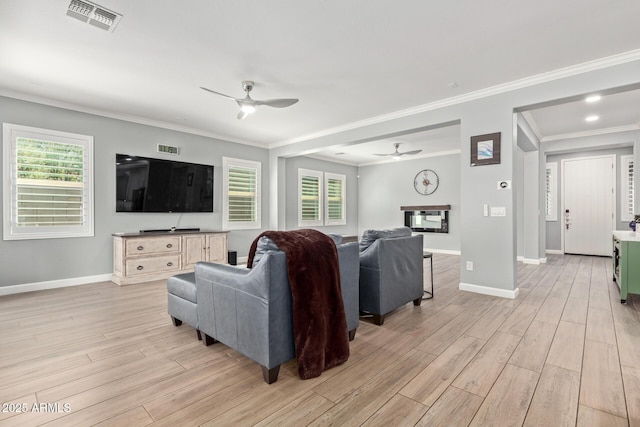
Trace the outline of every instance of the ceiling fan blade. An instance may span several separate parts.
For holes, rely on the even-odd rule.
[[[257,100],[255,101],[255,105],[263,105],[278,108],[282,108],[290,106],[298,102],[300,100],[296,99],[272,99],[270,100]]]
[[[242,110],[238,112],[237,118],[238,120],[242,120],[247,117],[249,113],[245,111]]]
[[[204,87],[199,87],[202,89],[211,93],[222,96],[226,98],[232,99],[238,101],[238,99],[234,97],[218,92],[212,90]]]
[[[401,155],[414,155],[419,153],[423,150],[419,149],[421,150],[415,150],[406,152],[398,153]]]
[[[397,153],[388,153],[382,154],[374,153],[374,155],[379,156],[390,156],[397,155]]]

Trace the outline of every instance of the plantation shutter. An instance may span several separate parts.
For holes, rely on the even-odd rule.
[[[320,219],[320,178],[315,176],[303,176],[301,179],[301,192],[302,196],[301,207],[301,217],[303,221],[316,221]]]
[[[345,203],[345,190],[346,177],[345,175],[326,172],[325,175],[326,201],[325,225],[341,225],[346,224]]]
[[[551,198],[552,194],[551,185],[551,169],[547,167],[546,171],[545,184],[545,196],[546,216],[548,217],[552,215],[552,202]]]
[[[625,214],[627,214],[629,218],[634,218],[635,209],[634,206],[634,163],[633,159],[629,158],[626,163],[626,167],[623,172],[626,176],[626,188],[624,188],[625,192],[623,195],[624,199]]]
[[[223,214],[222,225],[224,229],[256,229],[261,228],[261,162],[223,157],[223,189],[222,204]]]
[[[237,222],[255,222],[257,214],[257,205],[256,201],[257,189],[257,170],[253,168],[234,166],[230,166],[228,172],[228,220],[230,223]]]
[[[86,196],[84,181],[85,172],[84,167],[86,154],[83,146],[74,144],[59,143],[26,138],[16,138],[16,192],[17,202],[16,225],[20,227],[33,227],[50,226],[54,227],[83,225],[87,221],[84,203]]]

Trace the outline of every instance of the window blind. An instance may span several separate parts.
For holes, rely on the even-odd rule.
[[[230,166],[228,172],[228,222],[252,222],[256,221],[257,211],[257,169],[234,166]]]
[[[320,203],[320,178],[313,176],[301,176],[301,217],[302,221],[315,221],[320,220],[320,212],[321,208]]]
[[[633,218],[635,210],[634,205],[634,162],[630,159],[627,164],[627,167],[625,171],[627,176],[627,185],[625,197],[626,201],[626,211],[631,218]]]
[[[329,178],[327,181],[327,212],[328,220],[343,220],[343,181],[340,179],[335,179]]]
[[[84,187],[86,154],[83,146],[75,144],[62,143],[19,137],[16,141],[16,226],[21,227],[55,227],[84,225],[88,219],[84,205],[87,195]]]

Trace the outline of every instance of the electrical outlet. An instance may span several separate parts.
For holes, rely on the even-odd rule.
[[[471,261],[467,261],[466,264],[466,270],[469,271],[473,271],[473,262]]]

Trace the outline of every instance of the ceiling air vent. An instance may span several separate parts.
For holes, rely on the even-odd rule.
[[[118,22],[123,16],[108,10],[94,3],[82,0],[71,0],[67,11],[67,15],[108,31],[113,31]]]

